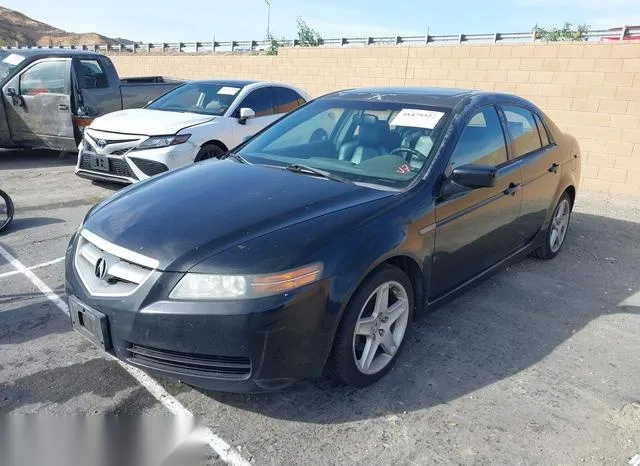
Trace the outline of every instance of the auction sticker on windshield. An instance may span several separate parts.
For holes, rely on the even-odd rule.
[[[239,92],[240,88],[230,87],[222,87],[217,93],[217,94],[222,95],[231,95],[231,96],[235,95]]]
[[[417,127],[418,128],[433,129],[444,114],[443,112],[415,109],[402,109],[389,124],[392,126]]]
[[[7,57],[3,59],[3,62],[13,66],[17,65],[23,61],[24,57],[21,56],[16,54],[11,54],[7,56]]]

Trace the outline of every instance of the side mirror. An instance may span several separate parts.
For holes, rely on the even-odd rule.
[[[479,188],[491,187],[495,186],[498,175],[498,170],[494,167],[482,165],[470,164],[454,168],[452,173],[449,179],[458,184],[472,189]]]
[[[12,104],[15,106],[23,106],[23,101],[21,97],[17,92],[15,88],[11,87],[8,87],[5,92],[8,97],[11,98]]]
[[[248,119],[256,117],[255,116],[255,112],[253,109],[249,108],[241,108],[240,111],[240,117],[238,121],[238,123],[244,125]]]

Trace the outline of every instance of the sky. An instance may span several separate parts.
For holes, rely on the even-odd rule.
[[[587,23],[593,28],[606,28],[624,25],[640,25],[640,0],[375,0],[269,0],[271,4],[271,32],[276,37],[294,38],[296,33],[296,20],[299,16],[325,38],[410,35],[445,34],[530,31],[535,24],[545,27],[560,27],[565,21],[577,24]],[[220,41],[235,40],[259,40],[265,38],[267,26],[267,5],[265,0],[184,0],[180,2],[161,0],[132,1],[128,0],[110,0],[106,2],[79,2],[75,0],[0,0],[0,5],[17,10],[33,18],[72,32],[96,32],[108,36],[146,42],[209,41],[213,37]]]

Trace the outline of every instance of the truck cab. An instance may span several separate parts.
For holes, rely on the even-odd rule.
[[[0,50],[0,147],[41,147],[56,150],[75,152],[85,127],[98,116],[125,108],[135,108],[144,106],[150,101],[179,85],[182,81],[153,77],[121,79],[109,57],[96,53],[76,50],[32,49]]]

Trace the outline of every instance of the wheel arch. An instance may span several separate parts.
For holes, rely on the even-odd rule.
[[[205,146],[206,145],[215,145],[219,147],[221,149],[226,152],[229,150],[225,143],[223,142],[219,139],[212,139],[201,144],[201,148]]]

